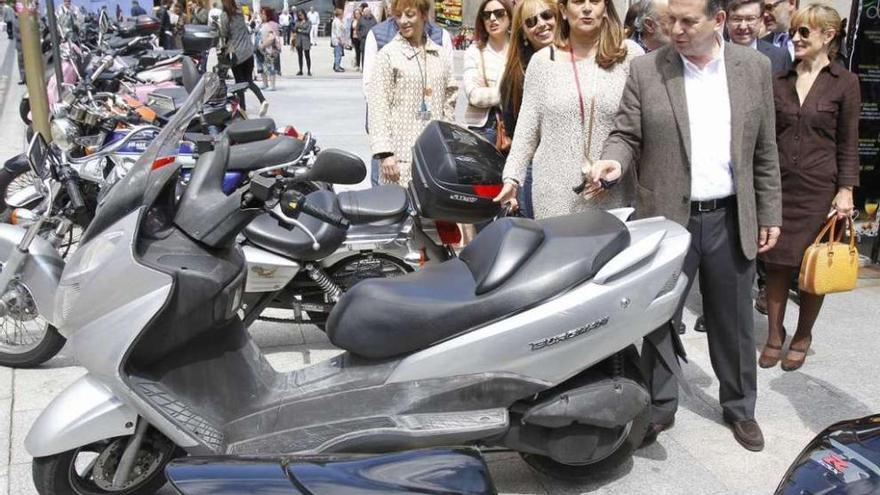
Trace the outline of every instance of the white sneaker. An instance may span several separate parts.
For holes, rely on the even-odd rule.
[[[260,108],[259,117],[263,117],[267,114],[269,106],[269,102],[264,100],[261,104]]]

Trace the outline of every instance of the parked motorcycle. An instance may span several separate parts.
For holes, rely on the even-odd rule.
[[[366,492],[399,495],[409,494],[490,495],[497,493],[485,463],[477,450],[460,448],[424,450],[382,455],[337,455],[285,457],[192,457],[173,461],[166,469],[166,474],[172,486],[183,495],[195,495],[223,493],[247,493],[257,495],[307,495],[318,493],[341,495],[361,494]]]
[[[880,493],[880,415],[872,415],[863,418],[839,422],[830,426],[816,436],[804,449],[790,467],[780,483],[775,493],[779,495],[805,495],[812,494],[835,495],[866,495]]]
[[[679,272],[690,242],[686,229],[661,217],[625,223],[612,213],[596,211],[544,220],[503,219],[490,225],[455,259],[400,277],[361,281],[340,299],[326,324],[330,341],[347,352],[336,358],[288,374],[274,371],[251,340],[238,313],[246,277],[246,261],[235,239],[255,217],[267,213],[286,224],[311,216],[343,231],[351,225],[346,216],[317,207],[294,186],[302,180],[327,179],[349,164],[330,161],[300,177],[288,170],[265,171],[228,196],[221,189],[230,149],[225,136],[213,152],[201,156],[188,186],[177,201],[178,165],[157,159],[175,154],[183,121],[195,115],[194,104],[216,80],[211,74],[200,82],[189,103],[156,138],[131,172],[110,193],[63,270],[51,314],[87,374],[54,399],[35,422],[24,442],[33,462],[34,483],[39,493],[150,493],[163,482],[163,467],[180,454],[312,454],[375,452],[461,444],[499,446],[516,450],[534,467],[557,477],[590,477],[623,463],[643,438],[649,420],[649,395],[638,372],[638,355],[632,343],[670,319],[686,285]],[[469,166],[447,154],[433,155],[424,151],[456,149],[455,142],[428,140],[415,154],[414,171],[435,174],[444,166]],[[451,210],[457,199],[432,188],[419,197],[434,197]],[[459,185],[484,186],[477,175],[462,173]],[[429,187],[433,180],[415,175],[414,187]],[[460,211],[471,211],[469,202],[458,202]],[[0,278],[13,276],[5,266]]]

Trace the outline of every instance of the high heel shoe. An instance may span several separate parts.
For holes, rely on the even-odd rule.
[[[811,345],[812,339],[811,337],[806,341],[806,345],[801,349],[794,348],[790,345],[784,360],[782,361],[781,368],[786,372],[794,371],[802,367],[805,362],[807,354]]]
[[[787,335],[785,329],[783,329],[782,343],[778,346],[774,346],[766,343],[762,351],[757,364],[763,369],[771,368],[777,365],[782,357],[782,346],[784,345]]]

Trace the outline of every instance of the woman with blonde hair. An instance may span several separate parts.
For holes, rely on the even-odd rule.
[[[833,8],[820,4],[812,4],[794,13],[791,23],[790,35],[794,46],[795,64],[791,71],[774,75],[774,91],[777,139],[782,185],[782,227],[778,242],[773,249],[760,255],[767,269],[766,287],[768,318],[768,339],[759,359],[761,368],[774,367],[781,359],[786,333],[783,325],[788,294],[793,276],[798,272],[805,251],[830,216],[843,219],[853,213],[853,188],[859,184],[858,132],[861,101],[858,77],[834,61],[843,36],[840,16]],[[803,365],[812,341],[812,331],[825,297],[801,291],[797,327],[781,366],[784,371],[795,371]]]
[[[549,46],[534,55],[526,73],[523,100],[511,149],[503,174],[505,185],[495,201],[516,205],[516,191],[523,182],[528,165],[532,164],[534,217],[541,218],[562,215],[594,208],[612,208],[626,204],[625,187],[605,192],[590,187],[574,193],[573,188],[583,183],[613,127],[613,120],[618,108],[632,58],[645,53],[636,43],[625,39],[623,27],[612,0],[562,0],[561,42],[556,46]]]
[[[411,177],[411,148],[426,125],[432,120],[453,120],[458,88],[453,73],[451,57],[437,44],[428,37],[425,31],[432,2],[428,0],[395,0],[392,6],[399,28],[397,35],[378,52],[367,90],[371,152],[380,162],[380,183],[407,185]]]
[[[558,37],[558,27],[562,21],[561,14],[557,2],[550,0],[520,0],[513,11],[509,47],[501,84],[501,113],[504,124],[504,130],[509,140],[513,138],[523,98],[523,90],[526,70],[532,57],[535,53],[557,41]],[[519,205],[521,213],[527,217],[532,217],[531,184],[531,164],[526,169],[525,179],[519,192]]]

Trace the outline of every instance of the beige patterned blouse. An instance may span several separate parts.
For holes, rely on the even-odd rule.
[[[440,47],[428,39],[423,48],[416,49],[399,34],[378,52],[368,94],[368,112],[371,150],[373,154],[392,153],[397,158],[400,171],[400,185],[406,185],[411,179],[412,146],[430,120],[453,120],[454,106],[457,98],[458,86],[453,74],[452,60]],[[423,101],[428,113],[420,115]],[[385,184],[384,176],[379,178]]]
[[[579,98],[569,54],[555,49],[555,61],[550,59],[550,47],[537,52],[530,61],[525,77],[523,101],[519,114],[511,149],[503,173],[504,178],[513,178],[523,183],[527,167],[531,163],[533,178],[532,194],[535,218],[542,218],[563,215],[595,208],[607,209],[627,205],[633,196],[631,179],[627,177],[616,187],[599,198],[587,199],[572,192],[572,188],[582,181],[581,167],[585,162],[585,147],[591,145],[587,151],[591,160],[599,159],[604,142],[613,128],[613,120],[618,108],[629,71],[631,59],[645,53],[636,43],[626,40],[627,55],[625,59],[608,70],[600,68],[594,58],[578,61],[577,67],[585,104],[585,125],[581,124]],[[592,139],[588,139],[588,117],[595,96],[595,109]]]

